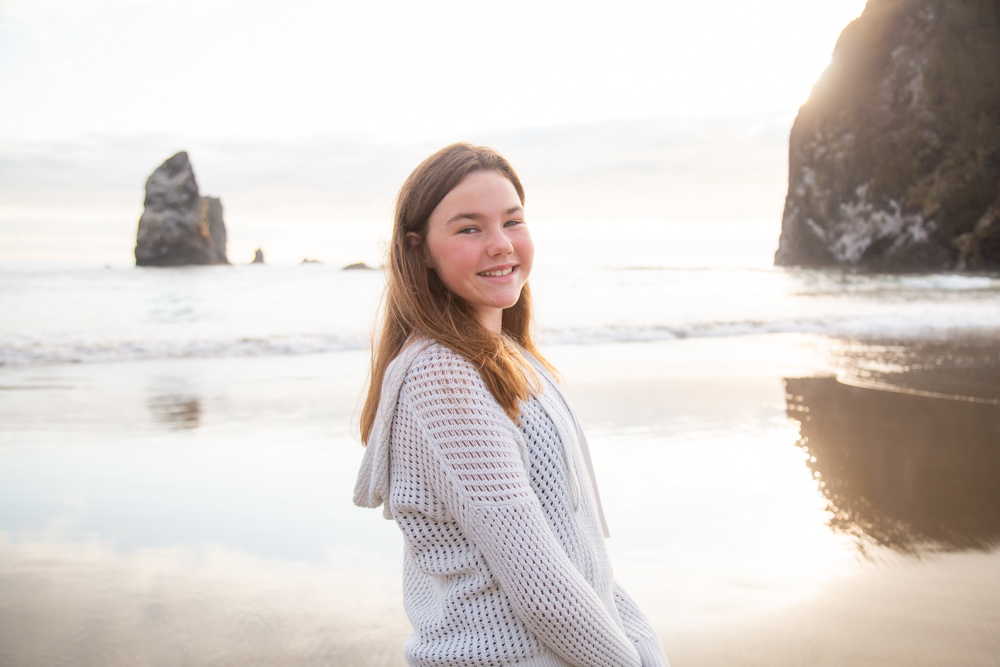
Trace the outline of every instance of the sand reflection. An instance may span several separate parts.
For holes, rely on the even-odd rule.
[[[1000,405],[957,395],[948,399],[932,392],[906,393],[898,385],[879,388],[851,386],[831,377],[786,379],[788,417],[800,423],[799,446],[810,455],[807,462],[832,514],[829,525],[834,530],[854,535],[862,552],[872,543],[909,553],[934,550],[986,549],[1000,543],[1000,410]]]

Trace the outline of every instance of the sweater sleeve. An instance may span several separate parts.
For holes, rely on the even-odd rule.
[[[521,450],[521,434],[496,403],[473,367],[460,356],[448,353],[434,364],[413,365],[404,391],[436,457],[438,494],[468,539],[474,543],[512,605],[517,617],[548,647],[573,665],[596,667],[641,667],[640,654],[582,574],[574,567],[546,521],[540,502],[533,492]]]
[[[634,642],[642,660],[642,667],[668,667],[668,663],[657,635],[648,620],[637,605],[616,581],[613,588],[615,604],[620,616],[626,635]]]

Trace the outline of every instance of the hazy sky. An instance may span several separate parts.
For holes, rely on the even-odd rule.
[[[864,0],[661,0],[608,2],[523,0],[492,2],[422,0],[324,1],[195,0],[0,0],[0,90],[4,91],[2,134],[44,138],[92,134],[170,133],[195,137],[255,138],[335,134],[420,140],[463,132],[662,115],[717,115],[762,111],[795,111],[827,62],[838,33],[863,9]]]
[[[24,231],[23,220],[80,220],[81,235],[86,225],[104,224],[109,238],[133,240],[145,179],[163,160],[182,148],[190,153],[203,194],[221,195],[233,236],[274,219],[352,219],[384,224],[399,184],[420,159],[447,142],[465,140],[493,145],[511,158],[527,185],[532,214],[553,218],[778,219],[787,181],[787,136],[796,112],[828,61],[839,32],[864,9],[864,0],[663,0],[591,3],[508,0],[502,3],[469,2],[196,0],[0,0],[0,260],[26,254],[9,240]]]

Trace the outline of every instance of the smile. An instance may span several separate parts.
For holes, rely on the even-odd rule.
[[[516,267],[513,266],[506,269],[491,271],[482,272],[477,275],[492,277],[498,277],[505,276],[513,272]]]

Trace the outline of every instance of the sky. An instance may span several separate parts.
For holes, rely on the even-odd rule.
[[[58,216],[138,216],[145,177],[176,150],[189,150],[203,193],[222,196],[229,224],[254,217],[308,217],[384,219],[401,180],[423,156],[453,140],[493,144],[515,163],[542,215],[672,219],[767,218],[779,216],[787,177],[787,135],[797,111],[828,61],[839,32],[864,9],[864,0],[672,0],[605,2],[462,2],[197,0],[0,0],[0,186],[0,234],[11,220]]]

